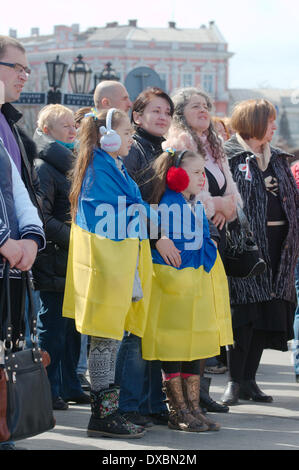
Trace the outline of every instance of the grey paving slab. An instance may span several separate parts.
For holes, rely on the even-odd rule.
[[[170,430],[165,426],[155,426],[149,429],[143,438],[122,440],[106,438],[89,438],[85,435],[91,408],[87,405],[71,405],[67,411],[59,411],[55,412],[57,423],[54,429],[41,435],[19,442],[19,445],[30,450],[94,450],[98,451],[109,450],[146,450],[150,452],[176,450],[282,450],[299,450],[299,385],[295,381],[290,352],[283,353],[271,350],[266,350],[263,355],[257,378],[257,380],[263,391],[272,395],[275,400],[270,404],[262,404],[242,400],[239,405],[230,408],[230,413],[209,414],[212,418],[220,422],[223,426],[219,432],[191,433]],[[219,375],[208,375],[212,377],[211,394],[217,401],[223,392],[227,379],[226,373]]]

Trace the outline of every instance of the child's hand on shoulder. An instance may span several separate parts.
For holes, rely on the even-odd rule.
[[[166,264],[171,265],[178,268],[181,264],[181,260],[180,251],[175,246],[172,240],[171,240],[165,236],[162,236],[156,243],[156,248],[166,263]]]

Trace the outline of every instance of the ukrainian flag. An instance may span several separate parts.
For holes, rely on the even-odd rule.
[[[169,236],[181,251],[182,265],[178,268],[167,265],[157,251],[153,249],[153,275],[152,290],[147,323],[142,342],[142,354],[144,359],[149,360],[176,361],[188,361],[215,356],[220,353],[220,346],[232,344],[233,340],[228,285],[226,276],[221,259],[214,244],[210,238],[208,222],[199,201],[196,206],[195,214],[180,193],[176,193],[168,189],[165,193],[160,204],[172,209],[172,213],[180,209],[179,217],[181,225],[177,223],[174,216],[169,217]],[[186,216],[188,210],[190,214],[191,220],[189,234],[185,229],[182,214]]]
[[[146,323],[152,279],[152,261],[145,220],[148,214],[149,207],[142,199],[137,185],[129,176],[124,167],[121,172],[114,159],[104,151],[96,149],[93,159],[86,172],[78,202],[78,209],[75,222],[72,224],[63,310],[63,315],[75,319],[77,331],[85,334],[122,340],[124,329],[142,337]],[[132,303],[133,282],[137,266],[141,283],[143,296],[140,300]]]

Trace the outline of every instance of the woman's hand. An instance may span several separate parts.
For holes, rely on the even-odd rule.
[[[236,196],[232,194],[233,195],[221,196],[213,197],[214,204],[215,210],[215,215],[220,212],[225,217],[226,221],[228,221],[232,219],[236,212]]]
[[[232,194],[232,195],[223,196],[222,199],[223,199],[222,203],[222,212],[225,217],[227,221],[232,219],[236,211],[236,196]]]
[[[181,260],[180,251],[175,246],[172,240],[171,240],[165,236],[162,236],[156,243],[156,248],[166,263],[166,264],[171,265],[178,268],[181,264]]]
[[[213,217],[212,220],[213,224],[219,229],[221,230],[224,226],[226,222],[226,218],[222,212],[216,212]]]

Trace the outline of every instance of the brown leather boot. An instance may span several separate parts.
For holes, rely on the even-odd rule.
[[[185,401],[182,385],[182,379],[180,375],[169,380],[164,382],[166,393],[168,400],[169,409],[170,413],[169,414],[168,427],[171,429],[181,430],[191,432],[202,432],[208,430],[208,426],[202,422],[197,420],[193,415],[189,409]]]
[[[200,389],[200,375],[191,375],[183,379],[183,389],[185,397],[187,404],[193,415],[196,419],[200,421],[207,426],[209,431],[218,431],[221,427],[220,423],[215,422],[209,418],[205,415],[203,413],[199,405]]]

